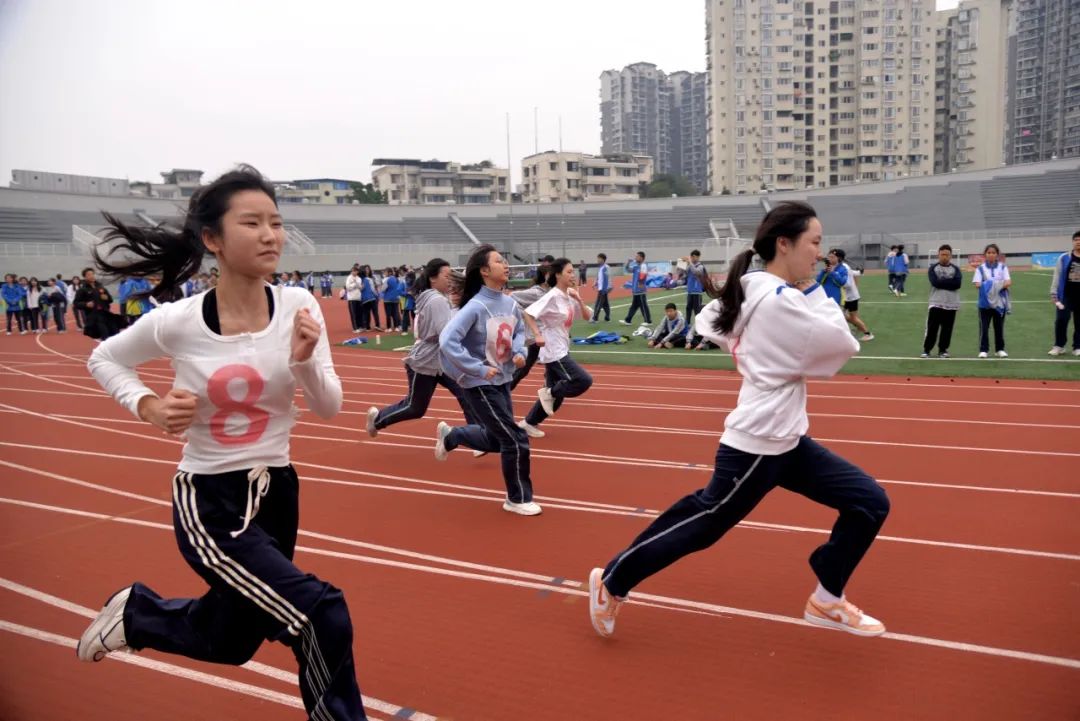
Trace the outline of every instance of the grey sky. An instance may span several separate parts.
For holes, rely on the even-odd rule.
[[[548,0],[539,3],[516,0],[322,0],[318,2],[267,0],[0,0],[0,184],[8,184],[13,167],[160,181],[159,172],[174,167],[199,168],[214,176],[236,162],[250,162],[275,180],[323,176],[370,180],[370,161],[378,156],[507,163],[505,117],[510,112],[512,171],[516,179],[520,158],[534,151],[533,107],[539,107],[539,149],[558,147],[558,117],[562,115],[564,149],[599,152],[599,73],[637,61],[652,61],[667,72],[704,70],[704,2],[697,0]],[[955,6],[957,0],[939,0],[938,7]]]

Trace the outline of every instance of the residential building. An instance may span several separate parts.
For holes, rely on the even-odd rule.
[[[1076,0],[1012,0],[1013,16],[1009,24],[1008,118],[1005,154],[1007,163],[1025,163],[1080,155],[1080,2]]]
[[[330,178],[317,178],[274,183],[275,190],[279,203],[294,204],[308,204],[341,205],[349,204],[353,195],[352,187],[355,181]]]
[[[488,161],[475,164],[464,164],[434,160],[426,161],[415,159],[377,158],[372,163],[377,166],[372,175],[376,189],[387,193],[389,205],[421,204],[425,205],[454,204],[466,205],[504,203],[509,201],[509,172],[507,168],[498,168]]]
[[[664,72],[652,63],[638,62],[619,70],[608,70],[601,73],[601,153],[607,155],[615,153],[645,155],[655,158],[656,173],[671,173],[673,165],[671,139],[672,124],[671,87]]]
[[[668,76],[671,92],[671,144],[672,174],[684,176],[702,193],[706,190],[708,170],[707,125],[708,74],[704,72],[694,73],[679,71]]]
[[[935,50],[934,0],[708,0],[706,24],[707,68],[710,74],[707,123],[709,159],[708,184],[711,193],[751,193],[766,189],[799,190],[931,174],[933,170]]]
[[[936,25],[935,148],[935,172],[949,172],[953,170],[975,170],[999,167],[1004,161],[1004,130],[1006,122],[1006,85],[1008,0],[963,0],[956,9],[938,12]]]
[[[598,156],[577,152],[560,152],[551,150],[525,157],[522,161],[522,183],[520,187],[523,201],[529,203],[623,200],[639,198],[639,187],[652,181],[654,173],[653,159],[648,156],[615,153]]]

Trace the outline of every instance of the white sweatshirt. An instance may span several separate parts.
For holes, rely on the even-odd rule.
[[[860,347],[849,331],[840,307],[828,297],[818,283],[803,292],[780,278],[764,271],[751,271],[741,279],[746,296],[735,326],[730,334],[720,336],[713,328],[721,306],[719,300],[711,301],[695,319],[696,332],[732,353],[739,373],[743,378],[736,409],[727,416],[721,443],[751,454],[778,455],[793,449],[809,428],[806,406],[806,379],[832,377]]]
[[[289,465],[289,434],[299,410],[293,404],[297,384],[302,388],[308,407],[323,419],[336,415],[342,404],[342,386],[334,369],[320,306],[310,293],[300,288],[273,287],[274,315],[266,330],[225,337],[208,329],[201,314],[205,293],[166,304],[95,348],[87,366],[101,386],[137,417],[139,399],[155,393],[143,384],[133,368],[160,356],[168,356],[175,371],[173,388],[187,390],[197,396],[196,416],[188,431],[179,470],[199,474],[216,474],[264,465],[271,467]],[[296,312],[305,307],[324,329],[311,358],[302,363],[291,363],[291,338]]]

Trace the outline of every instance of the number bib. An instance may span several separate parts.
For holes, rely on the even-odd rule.
[[[516,324],[516,318],[512,316],[490,316],[486,323],[486,345],[485,352],[487,363],[493,367],[500,369],[511,360],[513,351],[513,337]]]

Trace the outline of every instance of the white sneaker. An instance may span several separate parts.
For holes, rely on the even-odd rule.
[[[474,458],[479,458],[488,455],[487,451],[474,450],[473,449],[472,454]]]
[[[362,332],[362,330],[360,329],[355,328],[351,330],[354,334],[358,334]]]
[[[102,609],[82,635],[76,649],[77,657],[84,662],[99,662],[109,653],[127,649],[123,618],[125,606],[132,590],[130,586],[115,592],[106,602]]]
[[[925,358],[929,358],[929,353],[924,352],[920,354],[920,358],[927,359]]]
[[[1080,356],[1080,349],[1075,349],[1072,351],[1072,355],[1075,356]]]
[[[366,416],[366,429],[369,436],[375,438],[378,434],[378,430],[376,427],[376,421],[379,413],[379,409],[373,406],[368,409]]]
[[[875,336],[871,333],[867,332],[869,333],[864,334],[860,339],[862,341],[869,341],[874,340]]]
[[[440,422],[437,427],[437,439],[434,453],[436,460],[443,461],[447,458],[448,452],[445,446],[445,440],[452,429],[446,422]]]
[[[534,438],[541,438],[547,434],[540,429],[528,423],[523,419],[517,425],[526,432],[529,437]]]
[[[1053,346],[1048,353],[1048,355],[1053,356],[1059,356],[1065,354],[1065,348],[1058,346]]]
[[[1000,358],[1007,358],[1008,356],[1007,352],[1003,350],[999,351],[997,351],[996,356]]]
[[[542,513],[542,507],[538,504],[534,502],[516,503],[506,500],[502,506],[505,511],[525,516],[534,516]]]
[[[613,634],[616,618],[619,608],[625,599],[619,599],[608,592],[602,581],[603,569],[599,568],[593,568],[589,576],[589,609],[591,623],[598,634],[604,637],[609,637]]]
[[[885,626],[881,621],[865,613],[844,598],[839,603],[821,603],[812,594],[807,602],[804,612],[804,618],[807,622],[822,627],[845,631],[863,637],[870,637],[879,636],[885,632]]]
[[[555,410],[554,405],[555,400],[549,387],[543,387],[538,390],[538,397],[542,407],[549,416],[554,414]]]
[[[988,358],[988,353],[986,352],[980,352],[977,357],[983,359]]]
[[[627,326],[631,325],[631,322],[626,320],[620,320],[619,323]]]

